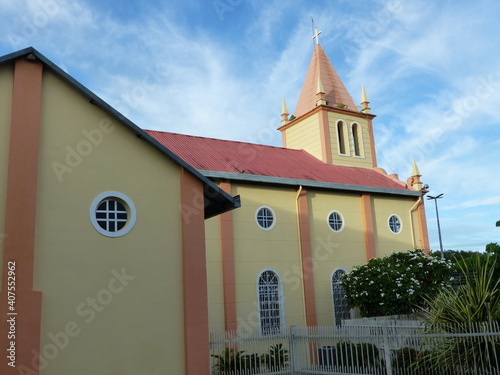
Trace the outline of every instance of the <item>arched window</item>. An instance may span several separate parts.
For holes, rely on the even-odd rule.
[[[260,274],[258,280],[259,321],[259,323],[261,334],[274,334],[279,333],[282,326],[283,326],[282,309],[281,286],[281,281],[278,274],[274,270],[267,269]]]
[[[342,121],[338,121],[337,124],[337,128],[338,148],[339,154],[344,155],[348,155],[347,133],[345,123]]]
[[[354,151],[355,156],[357,156],[361,157],[364,155],[363,144],[361,129],[360,125],[356,123],[352,123],[352,132]]]
[[[346,274],[346,271],[342,269],[336,269],[332,275],[332,295],[333,299],[334,321],[336,327],[341,327],[342,320],[346,319],[350,319],[351,316],[344,290],[341,283],[342,276]]]

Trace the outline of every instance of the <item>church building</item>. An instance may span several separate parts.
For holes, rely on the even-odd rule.
[[[319,42],[315,48],[293,116],[283,100],[281,114],[282,147],[277,147],[148,130],[134,124],[32,47],[0,58],[0,374],[108,375],[123,374],[209,374],[209,331],[258,330],[263,335],[278,333],[287,326],[339,325],[351,316],[339,281],[344,273],[372,258],[414,248],[429,250],[421,176],[415,162],[410,176],[405,182],[377,167],[372,113],[363,87],[360,108],[353,101]]]
[[[416,248],[429,250],[429,244],[420,171],[414,162],[411,177],[405,182],[377,167],[372,115],[365,89],[361,90],[361,108],[357,107],[321,46],[317,42],[293,116],[289,114],[285,100],[282,105],[282,125],[278,130],[282,132],[283,147],[275,147],[148,130],[148,133],[230,194],[241,196],[243,207],[206,221],[207,263],[210,328],[215,331],[226,330],[259,329],[262,333],[278,331],[286,326],[340,325],[342,319],[349,318],[350,314],[339,282],[342,275],[354,266],[365,263],[371,258]]]

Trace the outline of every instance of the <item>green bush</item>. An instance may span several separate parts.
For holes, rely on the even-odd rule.
[[[451,262],[434,257],[428,256],[421,250],[411,250],[406,252],[399,252],[380,258],[373,258],[366,264],[355,268],[343,277],[341,281],[350,307],[359,308],[360,314],[364,317],[411,314],[419,308],[426,305],[424,296],[436,296],[444,287],[449,287],[453,273],[453,267]]]
[[[269,370],[274,371],[279,371],[285,369],[288,365],[288,361],[289,359],[288,350],[284,348],[282,343],[274,345],[276,346],[271,346],[268,353],[261,356],[261,363],[265,365]]]
[[[212,355],[217,361],[213,367],[213,375],[239,375],[258,374],[260,371],[260,358],[258,354],[242,354],[246,351],[236,351],[232,348],[226,348],[224,352],[220,355]]]
[[[456,289],[447,289],[440,292],[437,296],[433,297],[427,296],[426,301],[429,307],[425,315],[426,323],[430,326],[441,323],[453,323],[486,322],[500,321],[500,279],[495,275],[496,265],[496,260],[491,256],[483,256],[481,253],[476,256],[461,264],[461,271],[465,280],[465,284]]]
[[[392,359],[392,367],[394,375],[440,375],[440,371],[427,359],[430,352],[424,351],[420,351],[413,348],[405,347],[393,352]]]
[[[472,333],[491,332],[494,325],[500,323],[500,280],[496,274],[496,260],[491,256],[486,256],[479,254],[473,258],[469,258],[467,262],[462,262],[461,269],[465,279],[465,284],[456,289],[443,290],[436,298],[427,298],[429,308],[425,315],[425,320],[428,332],[456,336],[433,342],[433,352],[423,358],[445,370],[452,369],[456,366],[456,359],[460,358],[461,363],[467,364],[478,374],[489,374],[492,369],[496,368],[500,355],[500,339],[496,336],[487,336],[474,339],[466,335]]]
[[[213,366],[213,375],[242,375],[261,374],[261,365],[264,365],[269,371],[280,371],[286,369],[289,363],[289,351],[282,346],[284,345],[280,343],[270,347],[268,352],[260,356],[256,353],[250,354],[245,354],[245,351],[238,351],[231,348],[227,348],[219,355],[211,355],[217,361]]]

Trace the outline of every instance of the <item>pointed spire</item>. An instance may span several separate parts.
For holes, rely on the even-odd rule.
[[[282,102],[282,112],[281,114],[282,118],[281,122],[283,126],[284,125],[290,122],[289,119],[289,114],[285,99],[283,97]]]
[[[328,102],[325,98],[325,93],[322,82],[321,78],[318,74],[317,92],[316,94],[317,98],[316,103],[317,106],[322,105],[328,105]]]
[[[321,78],[318,74],[317,94],[325,94],[324,88],[322,82]]]
[[[329,106],[343,108],[352,111],[357,111],[357,108],[348,92],[320,44],[317,44],[315,47],[297,105],[294,116],[297,118],[315,108],[317,103],[318,83],[318,77],[320,78],[325,94],[324,98],[327,102]]]
[[[423,184],[420,178],[421,176],[419,169],[415,160],[413,160],[412,169],[412,175],[408,180],[407,182],[408,186],[418,191],[422,191],[423,187]]]
[[[366,92],[364,85],[362,87],[362,98],[361,103],[369,103],[369,102]]]
[[[285,99],[283,97],[282,102],[282,116],[285,115],[287,115],[288,117],[289,114]]]
[[[362,107],[361,112],[366,113],[370,113],[371,108],[368,106],[370,102],[369,102],[364,85],[362,87],[361,103]]]
[[[420,178],[421,174],[418,167],[415,159],[413,160],[412,169],[412,176],[419,176]]]

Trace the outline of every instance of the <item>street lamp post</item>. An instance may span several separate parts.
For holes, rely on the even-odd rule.
[[[443,197],[443,193],[442,193],[436,196],[427,196],[427,199],[430,200],[434,200],[435,204],[437,221],[438,231],[438,233],[440,245],[441,259],[444,259],[444,254],[442,241],[439,216],[438,210],[437,199],[439,199]]]

